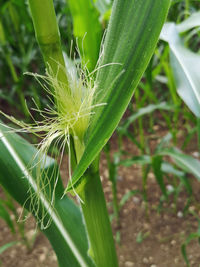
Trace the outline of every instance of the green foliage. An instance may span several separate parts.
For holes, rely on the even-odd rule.
[[[60,266],[66,266],[66,264],[74,266],[83,266],[92,265],[90,260],[87,255],[87,251],[88,245],[85,230],[83,225],[80,211],[74,203],[65,196],[62,199],[64,189],[60,177],[57,183],[56,189],[54,193],[54,184],[52,180],[46,187],[46,190],[51,192],[50,197],[55,196],[53,207],[51,201],[44,195],[40,195],[40,199],[33,205],[33,198],[32,198],[38,189],[36,184],[37,166],[33,166],[31,170],[28,169],[29,163],[33,160],[34,156],[38,151],[26,141],[17,135],[9,132],[7,127],[0,125],[0,131],[1,136],[0,143],[0,157],[1,163],[0,182],[9,193],[23,206],[33,212],[37,219],[38,224],[50,241],[57,255]],[[58,172],[55,173],[55,168],[57,168],[53,159],[47,158],[43,174],[44,178],[47,175],[52,178],[52,173],[57,176]],[[6,167],[9,161],[9,169]],[[50,221],[51,221],[50,227],[47,227]],[[6,179],[9,175],[10,179]]]
[[[174,148],[170,148],[172,149],[165,149],[163,150],[158,154],[163,155],[169,155],[174,160],[178,167],[182,169],[183,171],[191,173],[199,180],[200,180],[200,161],[188,155],[186,155],[180,151]]]
[[[128,130],[129,126],[135,122],[135,120],[136,120],[142,116],[150,114],[156,110],[160,110],[173,111],[173,106],[168,104],[165,102],[160,102],[162,103],[155,104],[151,104],[145,107],[139,109],[126,119],[123,123],[123,124],[118,126],[117,129],[118,132],[124,135],[124,134],[127,135]]]
[[[136,242],[140,244],[141,243],[150,235],[150,232],[146,232],[144,233],[140,232],[137,234],[136,241]]]
[[[73,18],[73,31],[74,35],[77,39],[78,49],[80,50],[82,58],[82,66],[86,65],[87,68],[90,72],[93,71],[97,63],[99,55],[101,39],[102,35],[102,27],[99,21],[99,16],[98,12],[91,0],[77,0],[79,1],[68,0],[67,2],[70,8],[71,13]]]
[[[83,224],[80,210],[73,202],[63,195],[64,189],[54,160],[47,156],[42,178],[45,183],[37,184],[37,159],[33,157],[38,151],[16,134],[10,133],[7,128],[1,125],[0,154],[0,182],[18,202],[32,212],[38,221],[39,226],[49,239],[57,255],[60,266],[94,266],[94,260],[97,266],[117,266],[116,257],[104,199],[98,173],[98,159],[104,145],[110,180],[112,184],[114,218],[120,227],[120,209],[136,194],[142,195],[148,212],[147,175],[152,170],[162,193],[159,209],[164,201],[169,200],[173,194],[175,201],[184,186],[188,196],[188,204],[192,199],[192,183],[187,174],[192,174],[199,182],[200,164],[199,160],[179,150],[179,134],[184,131],[182,150],[186,147],[197,133],[200,142],[200,120],[195,118],[176,94],[176,90],[192,112],[199,118],[200,112],[199,75],[197,70],[199,65],[199,34],[200,18],[198,10],[200,3],[180,0],[172,1],[168,20],[176,21],[165,24],[160,38],[166,42],[160,42],[154,55],[153,53],[171,1],[148,0],[116,0],[112,6],[112,1],[97,0],[89,1],[54,1],[56,15],[53,6],[53,1],[30,1],[36,33],[47,68],[51,66],[53,72],[66,90],[72,90],[69,86],[69,76],[65,75],[65,64],[68,71],[74,73],[75,79],[83,78],[80,88],[87,87],[88,78],[97,91],[93,100],[94,109],[89,110],[90,122],[82,143],[77,143],[73,129],[70,133],[71,166],[74,172],[72,179],[68,185],[67,191],[78,193],[83,201],[82,208],[85,224]],[[28,116],[24,98],[34,96],[39,108],[45,103],[45,108],[49,102],[43,99],[41,92],[31,88],[30,81],[22,76],[23,71],[31,70],[40,72],[41,61],[38,49],[35,44],[34,32],[27,6],[24,1],[9,0],[0,6],[1,19],[0,24],[0,65],[1,69],[0,78],[1,84],[0,95],[11,104],[17,104],[13,97],[17,93],[21,103],[16,108],[23,109],[24,114]],[[134,164],[140,165],[142,170],[142,190],[130,190],[119,200],[117,196],[118,168],[122,166],[129,167]],[[4,202],[0,201],[0,214],[13,232],[14,227]],[[117,126],[118,149],[113,156],[109,143],[105,146]],[[199,231],[188,236],[182,247],[182,252],[185,262],[189,265],[186,247],[192,239],[199,238]],[[123,145],[126,137],[136,145],[138,154],[132,155],[124,150]],[[50,4],[49,23],[44,20],[42,8],[37,7]],[[69,107],[65,94],[60,94],[60,101],[55,96],[55,105],[60,109],[59,102]],[[49,42],[42,33],[51,34],[54,28],[55,42]],[[167,133],[163,138],[157,135],[154,123]],[[139,232],[136,242],[141,243],[149,234]],[[86,66],[91,73],[76,71],[76,66]],[[118,127],[117,125],[128,105],[127,114]],[[174,182],[171,191],[166,187],[167,181]],[[102,41],[103,31],[110,17],[109,25]],[[12,78],[7,85],[7,73],[9,69]],[[46,185],[42,195],[38,185]],[[75,48],[76,42],[78,43],[81,60]],[[73,22],[74,43],[71,47],[72,31]],[[49,79],[55,93],[59,90]],[[70,51],[71,59],[62,56]],[[56,190],[53,184],[56,177],[58,180]],[[57,73],[58,62],[63,69]],[[2,249],[3,251],[13,244],[6,244]],[[59,22],[62,44],[56,20]],[[75,107],[74,102],[67,98],[73,108]],[[155,147],[150,144],[152,140],[157,142]],[[15,84],[8,93],[6,88]],[[135,97],[128,106],[135,90]],[[84,94],[78,98],[84,102]],[[37,194],[37,202],[31,197]],[[32,159],[34,168],[29,167]],[[33,15],[39,11],[38,17]],[[190,11],[195,13],[189,17]],[[119,240],[120,233],[118,230],[117,235]],[[71,114],[77,113],[72,109]],[[6,179],[8,175],[13,179]],[[52,219],[50,226],[46,227]],[[187,210],[187,204],[183,210]]]
[[[7,243],[0,247],[0,255],[5,251],[18,243],[17,241],[15,241]],[[0,265],[2,263],[0,259]]]
[[[102,58],[100,64],[102,68],[98,71],[96,81],[98,86],[96,90],[98,94],[95,101],[98,103],[105,103],[106,105],[97,109],[92,119],[90,128],[86,134],[86,148],[80,162],[74,172],[72,179],[73,186],[76,187],[85,171],[95,158],[96,158],[103,147],[107,142],[115,129],[131,98],[134,90],[138,83],[151,57],[156,45],[160,31],[166,16],[169,5],[169,1],[162,1],[162,5],[159,1],[134,1],[133,3],[129,1],[115,1],[112,9],[112,13],[105,41]],[[72,189],[71,182],[67,191]],[[139,16],[142,11],[145,17]],[[103,66],[108,64],[112,65],[105,67]],[[104,131],[100,131],[103,127]],[[138,25],[136,29],[135,25]]]
[[[180,37],[178,33],[180,32],[184,32],[199,24],[199,18],[200,16],[199,13],[194,15],[180,24],[176,25],[172,23],[166,23],[162,31],[161,38],[169,43],[170,49],[170,55],[171,63],[174,74],[178,92],[180,96],[196,116],[199,117],[200,115],[200,96],[199,85],[200,81],[197,69],[200,64],[200,56],[192,52],[188,49],[184,47],[184,44]]]
[[[193,232],[189,234],[185,241],[182,245],[181,248],[181,252],[185,261],[185,262],[187,266],[188,267],[190,267],[191,266],[189,261],[187,251],[186,249],[190,242],[193,240],[197,239],[199,244],[200,244],[200,220],[198,216],[198,215],[193,212],[191,212],[196,219],[197,219],[198,223],[198,227],[197,232]]]
[[[12,232],[14,233],[15,231],[14,225],[11,218],[9,213],[5,207],[5,206],[2,200],[0,198],[0,216],[7,224]]]

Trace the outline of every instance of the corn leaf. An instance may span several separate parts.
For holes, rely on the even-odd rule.
[[[17,244],[18,242],[19,241],[15,241],[7,243],[0,247],[0,254],[1,254],[8,249],[13,246]]]
[[[169,174],[172,174],[176,176],[183,177],[185,176],[185,173],[184,172],[177,169],[171,164],[167,162],[165,162],[163,161],[161,168],[162,172]]]
[[[87,67],[91,72],[95,67],[98,59],[100,47],[102,31],[101,25],[99,21],[99,15],[97,10],[91,0],[67,0],[73,20],[73,35],[77,38],[78,44],[80,50],[82,55],[83,63],[87,65]]]
[[[170,47],[170,58],[172,69],[173,71],[178,93],[183,100],[193,113],[199,118],[200,116],[200,85],[199,87],[200,81],[199,71],[200,65],[200,55],[194,53],[188,49],[184,47],[184,44],[179,35],[177,27],[174,23],[166,23],[162,30],[161,37],[164,41],[168,42]]]
[[[170,156],[175,162],[178,167],[184,171],[192,174],[196,177],[199,182],[200,180],[200,161],[196,159],[189,155],[187,155],[183,153],[179,150],[175,148],[172,148],[168,149],[164,149],[164,150],[159,152],[160,155]]]
[[[101,15],[101,20],[105,19],[105,16],[106,18],[108,13],[109,15],[112,5],[112,0],[94,0],[92,1],[96,4],[95,5],[99,11]]]
[[[129,167],[135,164],[137,164],[142,165],[142,166],[147,164],[151,164],[151,157],[148,155],[142,155],[140,156],[135,156],[131,158],[123,160],[120,160],[118,165],[123,165],[121,166]]]
[[[137,194],[141,194],[142,193],[138,190],[131,190],[129,191],[123,195],[122,199],[120,201],[119,205],[120,209],[123,207],[130,198]]]
[[[118,131],[122,133],[126,131],[131,124],[140,117],[146,115],[147,115],[153,112],[158,109],[159,110],[164,110],[171,111],[173,110],[173,106],[166,103],[166,102],[162,102],[158,104],[151,104],[145,107],[139,109],[129,117],[125,121],[122,125],[118,127]]]
[[[195,12],[197,13],[194,13],[187,19],[180,23],[176,25],[176,27],[179,33],[182,33],[187,31],[195,27],[196,27],[200,26],[200,12]]]
[[[87,254],[88,244],[85,229],[82,221],[82,217],[79,208],[68,198],[66,196],[61,199],[64,189],[61,181],[59,178],[55,192],[55,207],[51,209],[51,204],[44,194],[40,193],[39,205],[35,207],[36,211],[38,209],[37,215],[42,221],[42,216],[46,211],[45,222],[46,222],[51,218],[52,222],[48,228],[42,230],[50,241],[57,255],[60,266],[94,266]],[[0,125],[0,182],[4,188],[8,191],[13,198],[28,209],[30,210],[30,195],[35,193],[37,189],[36,182],[36,175],[34,157],[37,151],[35,148],[22,138],[16,134],[10,133],[6,127]],[[52,172],[55,172],[55,161],[48,157],[46,160],[45,172],[43,177],[45,180],[46,175],[50,176]],[[53,190],[53,185],[52,181],[46,190]],[[27,167],[30,163],[35,167],[31,170]],[[38,223],[41,226],[40,220]]]
[[[88,167],[97,156],[109,139],[117,126],[133,94],[134,90],[141,78],[150,60],[156,45],[161,29],[166,17],[170,3],[170,0],[131,0],[116,0],[113,4],[111,16],[104,45],[102,58],[100,64],[101,66],[110,65],[99,69],[96,80],[97,88],[97,92],[96,103],[107,103],[100,107],[96,108],[95,113],[92,117],[90,127],[86,136],[86,148],[81,160],[73,175],[73,183],[75,188],[77,183]],[[72,189],[70,184],[68,190]]]
[[[154,155],[152,158],[152,166],[155,176],[157,182],[160,187],[161,190],[164,196],[167,198],[167,193],[166,188],[164,182],[162,168],[162,163],[163,161],[162,156],[158,155]]]
[[[15,233],[15,230],[14,225],[11,218],[9,213],[5,207],[2,200],[0,198],[0,216],[7,224],[12,232]]]

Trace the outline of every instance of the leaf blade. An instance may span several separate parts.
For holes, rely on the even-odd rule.
[[[12,232],[12,233],[16,233],[15,232],[14,224],[13,223],[10,215],[6,209],[4,205],[2,200],[0,198],[0,216],[7,224]]]
[[[170,2],[167,0],[162,1],[162,3],[158,0],[145,1],[145,0],[136,1],[122,0],[116,0],[113,5],[112,12],[104,47],[104,54],[100,65],[112,63],[121,63],[105,67],[100,69],[97,75],[97,92],[96,103],[107,103],[107,104],[95,110],[95,115],[92,117],[91,124],[86,137],[86,149],[73,175],[72,181],[73,187],[77,183],[88,167],[97,156],[103,147],[111,136],[127,106],[138,83],[153,53],[163,24],[166,17]],[[69,191],[72,187],[71,183],[66,190]]]
[[[183,153],[177,149],[173,148],[169,148],[171,149],[164,149],[164,150],[159,152],[159,155],[165,155],[169,156],[174,160],[178,167],[187,172],[191,173],[196,177],[199,182],[200,180],[200,161],[196,159],[189,155],[187,155]]]
[[[200,12],[196,12],[194,13],[187,19],[180,23],[176,26],[179,33],[182,33],[187,31],[195,27],[196,27],[200,26]]]
[[[99,15],[92,1],[88,0],[68,0],[67,2],[69,6],[73,19],[73,31],[74,35],[77,39],[78,43],[82,56],[84,64],[88,64],[87,65],[88,70],[92,71],[95,67],[98,59],[100,47],[102,31],[102,28],[98,17]]]
[[[200,116],[200,86],[199,88],[200,80],[198,70],[200,67],[200,56],[185,48],[183,42],[179,36],[177,28],[178,26],[173,23],[166,23],[161,34],[161,39],[169,43],[170,49],[170,59],[173,72],[177,88],[177,92],[192,112],[199,118]]]
[[[48,228],[43,230],[43,231],[50,241],[57,255],[60,266],[66,266],[67,263],[70,266],[94,266],[87,255],[88,243],[84,227],[82,221],[82,217],[80,211],[76,205],[69,199],[66,196],[61,199],[64,189],[60,180],[59,179],[55,193],[55,210],[50,208],[48,201],[43,194],[40,195],[41,209],[47,210],[47,221],[51,216],[52,222]],[[12,133],[8,133],[7,129],[0,124],[0,170],[1,168],[0,177],[0,182],[7,190],[21,205],[25,205],[26,209],[30,209],[30,202],[29,193],[31,189],[34,193],[37,189],[36,183],[34,175],[34,171],[30,173],[27,167],[30,162],[37,151],[36,149],[23,139],[17,135]],[[45,167],[48,172],[53,172],[55,169],[55,163],[52,159],[48,158],[47,163]],[[43,212],[39,210],[39,216],[42,216]],[[76,232],[72,230],[76,228]]]

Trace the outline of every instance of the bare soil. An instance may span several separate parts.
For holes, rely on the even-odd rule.
[[[158,207],[161,195],[161,191],[157,184],[153,173],[151,171],[148,177],[148,212],[146,211],[144,202],[141,195],[136,195],[130,198],[120,211],[120,227],[116,226],[116,222],[113,220],[113,232],[118,241],[116,244],[120,267],[182,267],[186,265],[181,254],[181,245],[186,239],[189,234],[197,231],[198,223],[196,219],[190,213],[182,214],[187,200],[187,193],[183,190],[180,194],[175,205],[172,199],[163,205],[163,209],[158,213]],[[26,247],[20,243],[10,248],[0,255],[0,259],[3,267],[57,267],[56,257],[48,241],[43,234],[39,232],[33,247],[31,251],[27,251]],[[119,201],[128,190],[142,189],[141,174],[141,167],[134,165],[128,168],[124,167],[119,167],[118,192]],[[101,165],[101,175],[104,190],[108,205],[109,212],[112,213],[111,204],[112,198],[111,183],[108,178],[105,156],[102,154]],[[200,267],[200,247],[197,239],[188,244],[187,251],[189,260],[192,267]],[[14,240],[18,239],[20,236],[13,236],[5,223],[0,218],[0,246]],[[198,205],[200,198],[200,184],[191,176],[191,180],[194,190],[195,201],[191,202],[189,209],[194,211],[200,215]],[[26,224],[26,235],[30,238],[33,236],[35,225],[33,217]],[[129,142],[125,141],[124,145],[124,149],[133,155],[137,155],[137,150],[134,145]],[[187,152],[191,154],[196,151],[196,143],[192,142]],[[112,152],[116,151],[115,137],[112,143]],[[140,243],[136,242],[139,236],[141,236]],[[164,135],[164,132],[159,132],[159,135]]]

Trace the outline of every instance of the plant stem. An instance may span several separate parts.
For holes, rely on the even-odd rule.
[[[148,205],[147,192],[147,178],[150,168],[150,166],[148,165],[146,166],[142,166],[142,190],[143,198],[145,206],[145,214],[147,219],[149,219],[149,209]]]
[[[198,152],[200,155],[200,118],[197,118],[197,132],[198,146]]]
[[[117,166],[114,160],[111,159],[110,150],[110,143],[108,142],[105,147],[105,151],[107,163],[109,174],[109,180],[111,181],[112,185],[112,193],[113,201],[112,199],[113,207],[114,216],[116,219],[116,221],[118,228],[120,224],[119,215],[119,206],[117,196]]]
[[[47,68],[51,73],[57,77],[58,81],[62,83],[62,85],[59,92],[54,92],[61,97],[63,97],[69,89],[68,83],[68,79],[65,66],[64,58],[62,53],[60,35],[57,23],[56,16],[53,4],[53,0],[29,0],[29,4],[32,16],[35,32],[36,38],[40,47],[44,60],[45,64]],[[59,109],[59,103],[57,103],[58,107]]]
[[[97,267],[116,267],[118,266],[116,253],[114,243],[112,232],[105,200],[99,175],[98,165],[94,166],[94,164],[87,170],[86,175],[87,183],[84,188],[81,196],[84,201],[81,205],[89,237],[90,244],[90,248],[89,255],[93,258],[95,263]]]
[[[178,119],[180,110],[181,109],[177,107],[179,107],[181,102],[180,101],[179,97],[177,96],[175,83],[174,80],[172,71],[169,65],[169,59],[162,61],[164,71],[165,71],[167,79],[168,79],[168,85],[171,96],[171,97],[176,108],[173,114],[173,119],[172,117],[173,122],[172,133],[174,145],[176,145],[177,141],[177,135],[176,137],[178,130]],[[165,51],[163,51],[169,55],[169,46],[167,46]]]
[[[185,19],[187,19],[189,15],[189,3],[190,5],[189,0],[185,0]]]
[[[29,5],[31,10],[32,18],[34,26],[36,38],[40,47],[46,65],[50,64],[50,65],[55,73],[57,72],[57,66],[56,61],[63,66],[65,66],[64,59],[62,54],[60,36],[58,27],[56,19],[56,16],[52,0],[29,0]]]
[[[121,226],[120,225],[119,214],[119,208],[117,196],[117,183],[116,179],[113,179],[112,182],[112,187],[113,203],[113,207],[114,215],[116,219],[117,227]]]

